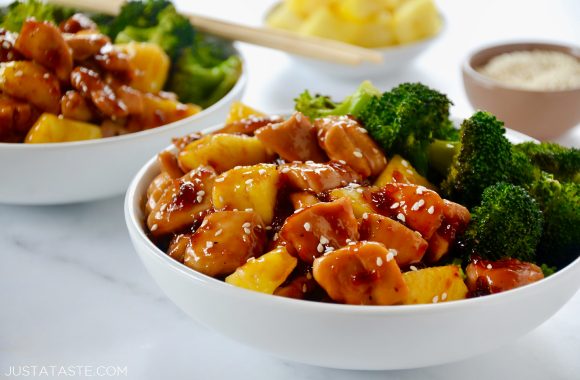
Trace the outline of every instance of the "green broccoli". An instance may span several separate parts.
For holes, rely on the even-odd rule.
[[[484,189],[499,182],[504,182],[510,179],[510,169],[512,161],[511,144],[506,138],[503,123],[487,112],[478,111],[471,117],[463,121],[460,132],[460,148],[453,158],[445,180],[441,183],[441,188],[444,194],[453,200],[468,206],[472,207],[478,204]]]
[[[545,223],[541,240],[538,250],[541,261],[553,266],[562,267],[576,259],[580,252],[580,184],[571,182],[563,183],[555,179],[551,174],[543,173],[542,177],[531,186],[530,193],[537,200],[544,215]]]
[[[130,1],[122,7],[120,13],[107,28],[107,33],[117,43],[126,43],[131,41],[150,42],[157,44],[173,59],[177,57],[182,49],[194,43],[195,30],[187,18],[179,14],[171,2],[163,0],[147,0],[145,1]]]
[[[233,55],[226,59],[217,59],[205,49],[199,49],[195,47],[189,47],[184,50],[180,57],[174,65],[172,74],[167,87],[172,91],[176,93],[181,101],[196,104],[206,108],[213,104],[223,97],[235,84],[240,76],[242,68],[242,62],[238,56]]]
[[[523,187],[501,182],[484,189],[481,204],[473,209],[471,222],[464,235],[465,243],[469,253],[480,256],[485,259],[494,261],[504,258],[513,258],[528,262],[537,262],[536,249],[540,241],[543,223],[543,216],[538,204]]]
[[[0,27],[13,32],[19,32],[21,29],[24,22],[29,18],[34,18],[39,21],[49,21],[57,24],[73,15],[76,12],[72,9],[51,4],[45,3],[39,0],[28,0],[26,1],[15,1],[2,10],[0,18],[1,22]]]
[[[540,169],[553,175],[555,179],[565,182],[573,182],[580,183],[580,149],[572,148],[567,148],[555,143],[547,142],[538,143],[530,142],[525,142],[514,146],[514,150],[526,155],[531,161],[535,165]]]
[[[320,95],[313,96],[306,90],[295,99],[295,109],[301,112],[305,115],[313,119],[333,115],[341,116],[349,114],[359,118],[361,112],[373,98],[381,96],[380,91],[373,86],[369,81],[364,81],[353,94],[349,96],[340,103],[335,103],[328,96]]]

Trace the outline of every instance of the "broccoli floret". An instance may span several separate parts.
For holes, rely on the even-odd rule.
[[[57,24],[73,15],[75,12],[73,9],[46,3],[39,0],[30,0],[22,2],[18,1],[11,3],[8,7],[4,9],[1,16],[2,20],[0,27],[13,32],[18,32],[20,31],[25,20],[29,18],[34,18],[39,21],[49,21]]]
[[[544,215],[545,223],[541,240],[538,250],[541,261],[554,266],[563,267],[578,257],[580,250],[580,184],[571,182],[563,183],[555,179],[551,174],[543,173],[542,177],[531,186],[530,192],[538,202]]]
[[[553,266],[549,266],[546,264],[541,264],[541,266],[540,267],[545,278],[553,274],[557,271],[557,267]]]
[[[236,83],[241,73],[242,67],[242,62],[238,56],[231,56],[224,60],[217,60],[204,49],[198,49],[195,47],[189,47],[184,50],[174,66],[172,74],[168,84],[168,88],[177,94],[180,101],[199,105],[205,108],[213,104],[223,97]]]
[[[529,188],[532,184],[540,178],[542,171],[535,165],[531,161],[528,156],[521,151],[512,147],[512,159],[509,172],[510,183],[516,184],[525,188]]]
[[[361,113],[373,99],[381,95],[380,91],[373,86],[369,81],[364,81],[355,92],[339,103],[335,103],[328,96],[320,95],[312,95],[306,90],[295,99],[295,109],[301,112],[305,115],[313,119],[333,115],[341,116],[349,114],[359,118]]]
[[[565,182],[575,182],[580,183],[580,149],[572,148],[567,148],[555,143],[547,142],[538,143],[530,142],[525,142],[514,146],[514,150],[526,155],[531,161],[535,165],[540,169],[553,175],[555,179]]]
[[[514,185],[501,182],[484,189],[481,204],[473,209],[471,222],[465,233],[465,244],[471,254],[478,255],[485,259],[494,261],[504,258],[513,258],[528,262],[537,262],[536,251],[542,233],[543,217],[538,204],[524,188]]]
[[[454,156],[446,178],[441,185],[441,189],[446,196],[469,207],[473,207],[479,203],[484,189],[499,182],[510,181],[510,167],[512,163],[511,144],[504,135],[505,131],[504,124],[488,112],[478,111],[470,118],[465,120],[462,124],[460,132],[461,138],[461,144],[458,153]]]
[[[195,31],[188,19],[178,13],[174,7],[170,2],[162,0],[149,0],[142,2],[131,1],[127,3],[123,6],[119,15],[111,24],[108,28],[108,34],[114,39],[115,43],[126,43],[131,41],[148,42],[154,43],[161,47],[172,59],[176,58],[179,53],[184,47],[189,46],[194,42]]]
[[[452,103],[446,96],[420,83],[403,83],[372,102],[361,112],[360,118],[371,135],[387,152],[400,154],[410,161],[420,174],[426,175],[428,167],[428,147],[434,138],[456,138],[457,136],[449,117],[449,108]]]

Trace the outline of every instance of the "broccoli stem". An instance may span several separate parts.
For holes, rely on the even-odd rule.
[[[437,171],[440,175],[446,176],[453,160],[453,157],[459,152],[461,145],[459,141],[448,141],[435,139],[428,145],[428,155],[429,165]]]

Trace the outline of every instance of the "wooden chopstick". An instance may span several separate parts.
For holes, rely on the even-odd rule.
[[[180,12],[189,18],[192,24],[201,31],[224,38],[239,41],[283,51],[315,59],[344,64],[357,65],[366,61],[376,63],[384,62],[381,54],[372,50],[337,41],[326,39],[301,35],[284,30],[262,27],[253,27],[208,17]],[[84,10],[115,15],[125,0],[84,0],[80,2],[76,0],[46,0],[50,3],[76,8],[80,8]]]

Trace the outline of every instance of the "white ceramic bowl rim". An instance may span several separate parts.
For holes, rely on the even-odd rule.
[[[138,172],[128,188],[125,200],[125,206],[126,222],[138,232],[140,239],[146,241],[149,253],[154,255],[156,259],[167,265],[178,274],[183,274],[205,286],[210,286],[222,293],[232,293],[238,297],[253,298],[267,302],[275,302],[278,306],[294,308],[299,307],[315,310],[323,310],[343,314],[361,313],[370,314],[382,314],[386,315],[412,312],[416,313],[431,313],[435,307],[437,311],[451,311],[457,308],[472,306],[483,306],[491,300],[508,302],[511,295],[532,293],[534,287],[547,285],[564,273],[574,270],[574,267],[580,266],[580,256],[565,267],[548,277],[534,283],[504,292],[485,296],[435,304],[376,306],[351,305],[328,303],[296,299],[271,295],[249,290],[234,286],[196,271],[176,261],[161,250],[149,239],[144,230],[142,221],[137,219],[140,212],[136,207],[141,207],[141,201],[136,202],[136,196],[141,197],[145,194],[136,194],[137,189],[144,179],[145,174],[151,170],[156,164],[158,157],[154,156]],[[201,133],[207,133],[222,127],[222,124],[202,130]],[[509,133],[522,136],[527,136],[518,132],[507,129]],[[175,147],[171,145],[165,149],[175,151]]]
[[[552,45],[555,47],[565,48],[570,49],[575,52],[577,56],[580,56],[580,46],[577,46],[571,43],[565,43],[548,40],[536,40],[532,41],[528,40],[510,40],[499,43],[489,43],[474,49],[469,52],[462,65],[464,70],[467,72],[479,82],[485,84],[493,83],[497,87],[506,90],[525,93],[544,94],[553,94],[560,93],[564,94],[579,91],[580,87],[560,90],[537,90],[521,88],[506,84],[479,72],[472,66],[471,61],[474,56],[482,52],[482,51],[494,48],[521,45],[536,45],[540,46],[545,45]],[[515,49],[511,51],[516,51],[520,49]],[[550,50],[549,48],[545,48],[543,49]]]
[[[202,110],[198,113],[186,118],[167,124],[157,127],[137,132],[119,136],[115,136],[98,139],[87,140],[67,142],[30,144],[18,143],[10,143],[0,142],[0,149],[5,150],[27,149],[31,150],[35,149],[39,150],[56,149],[61,149],[67,147],[78,147],[82,146],[106,144],[114,142],[120,142],[131,139],[137,139],[143,136],[153,135],[160,132],[160,130],[167,131],[167,129],[179,129],[182,125],[203,117],[207,114],[211,113],[215,108],[219,108],[222,104],[228,102],[230,98],[236,95],[245,85],[248,78],[246,61],[234,42],[232,46],[235,55],[239,57],[242,63],[242,71],[235,85],[219,100],[209,107]]]

